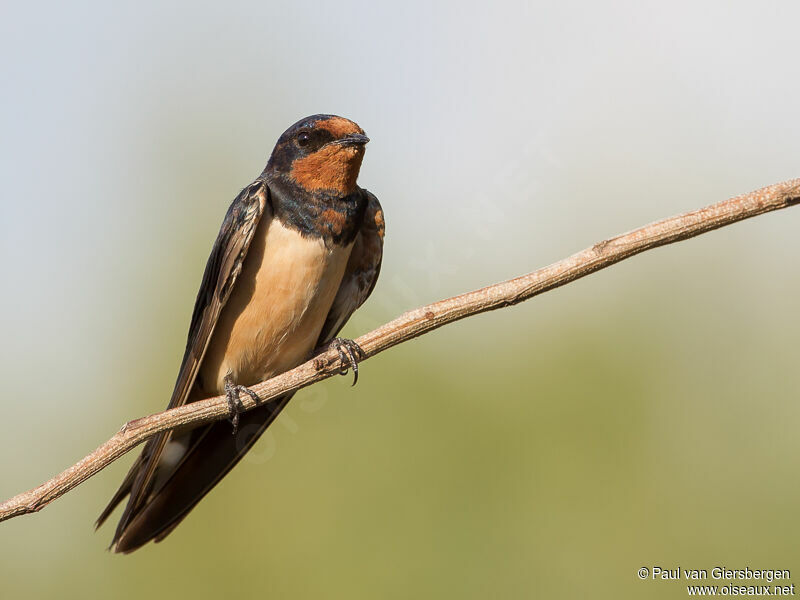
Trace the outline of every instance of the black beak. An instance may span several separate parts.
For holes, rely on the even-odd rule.
[[[366,135],[358,134],[350,134],[343,138],[335,141],[337,142],[334,142],[344,146],[362,146],[366,144],[370,141]]]

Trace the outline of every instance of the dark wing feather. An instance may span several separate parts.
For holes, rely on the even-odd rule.
[[[242,268],[242,264],[257,226],[265,210],[269,206],[268,189],[264,181],[258,180],[241,192],[229,207],[207,263],[194,308],[184,357],[168,408],[180,406],[186,403],[220,313]],[[122,485],[98,520],[97,526],[101,525],[118,503],[129,493],[130,497],[115,534],[115,543],[135,512],[147,498],[155,469],[169,434],[160,434],[150,440],[124,480]]]
[[[184,404],[195,380],[198,369],[206,350],[220,313],[228,299],[239,274],[254,233],[268,204],[268,189],[265,183],[258,180],[242,191],[229,208],[208,261],[194,308],[184,357],[168,408],[173,408]]]
[[[172,471],[168,479],[149,497],[146,505],[132,517],[121,537],[116,542],[116,551],[126,553],[135,550],[151,540],[159,541],[168,535],[209,491],[232,469],[274,420],[295,393],[291,392],[241,414],[238,432],[232,436],[230,422],[220,421],[191,432],[190,445],[179,464]]]
[[[376,197],[367,190],[363,190],[367,197],[368,201],[362,225],[355,239],[353,248],[340,286],[320,335],[318,346],[325,344],[336,336],[356,309],[362,305],[373,291],[379,275],[382,261],[383,243],[385,228],[382,208]]]
[[[145,505],[131,517],[122,535],[115,538],[117,552],[131,552],[152,539],[159,541],[168,535],[192,509],[238,462],[274,420],[295,393],[291,392],[241,415],[239,431],[231,436],[230,424],[219,422],[194,430],[188,434],[188,448],[169,476],[150,495]],[[366,191],[368,206],[340,287],[320,336],[318,346],[326,343],[335,336],[350,316],[366,299],[373,289],[380,269],[384,229],[382,211],[376,198]]]

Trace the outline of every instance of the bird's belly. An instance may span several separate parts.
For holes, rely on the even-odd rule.
[[[342,279],[352,246],[343,247],[332,244],[327,247],[322,239],[301,236],[297,231],[286,227],[273,217],[265,215],[258,227],[231,295],[221,313],[199,372],[199,384],[206,394],[223,394],[225,375],[231,374],[235,382],[242,385],[251,385],[294,367],[306,360],[317,343],[322,328]]]

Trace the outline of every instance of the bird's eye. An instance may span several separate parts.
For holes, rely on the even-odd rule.
[[[297,137],[297,142],[299,146],[306,146],[310,141],[310,134],[307,132],[301,132]]]

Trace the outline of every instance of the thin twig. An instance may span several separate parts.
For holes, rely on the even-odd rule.
[[[800,203],[800,178],[773,185],[697,210],[656,222],[596,244],[563,260],[523,276],[431,304],[408,312],[356,340],[368,358],[396,345],[459,319],[518,303],[592,273],[646,250],[683,240],[754,216]],[[230,416],[226,396],[218,396],[128,422],[109,440],[80,461],[44,484],[0,504],[0,521],[37,511],[101,470],[143,441],[160,432],[179,427],[196,426]],[[334,349],[329,351],[283,374],[251,387],[264,403],[289,391],[310,385],[338,373],[341,365],[338,353]],[[254,408],[255,401],[246,395],[241,399],[245,409]]]

